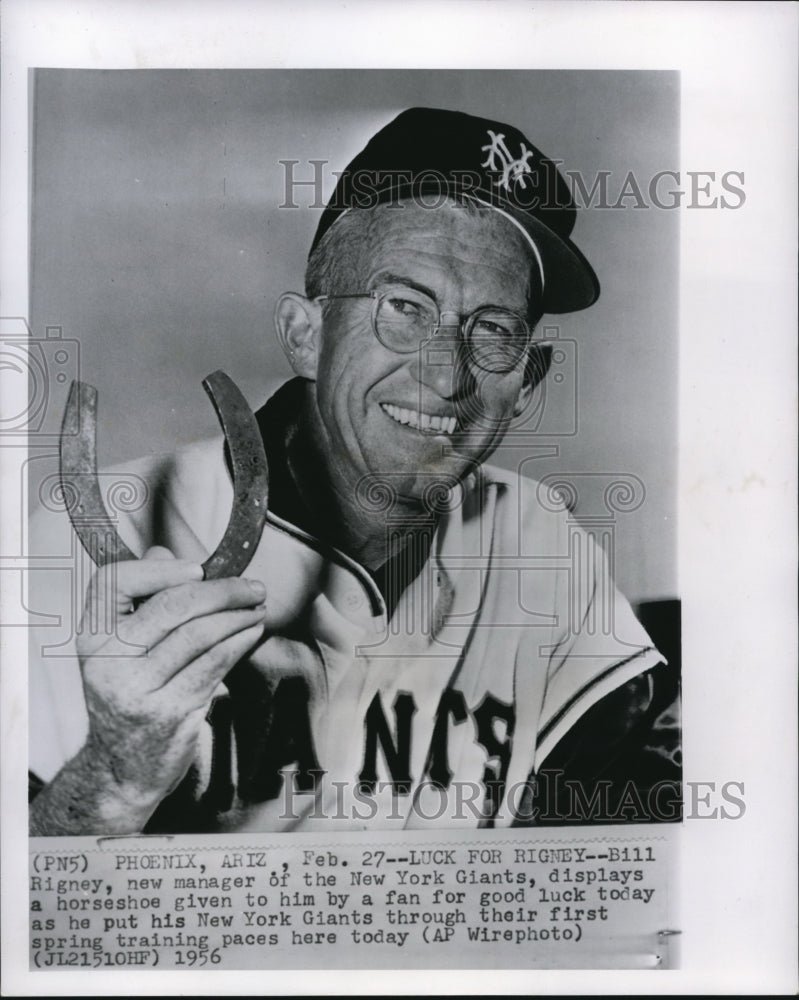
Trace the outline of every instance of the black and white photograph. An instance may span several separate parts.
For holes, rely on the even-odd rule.
[[[197,975],[386,970],[667,970],[677,976],[695,956],[685,889],[698,827],[722,843],[752,817],[752,770],[732,753],[712,766],[699,718],[744,713],[737,662],[707,657],[732,619],[700,575],[721,569],[700,535],[740,494],[766,487],[756,468],[741,485],[724,486],[724,466],[690,465],[715,427],[689,410],[729,372],[731,274],[701,256],[701,230],[733,240],[752,209],[752,169],[735,157],[691,158],[696,78],[679,60],[621,63],[376,65],[139,58],[135,64],[48,60],[26,67],[27,293],[2,315],[3,377],[21,402],[3,422],[4,492],[20,541],[4,544],[4,633],[26,644],[24,743],[15,738],[13,785],[27,781],[27,815],[14,818],[29,864],[23,966],[54,989],[74,970],[94,991],[121,978],[203,983]],[[724,331],[688,335],[685,307],[708,293],[723,299]]]
[[[31,832],[36,835],[374,829],[671,821],[680,819],[679,612],[675,588],[676,322],[677,235],[675,165],[679,94],[677,74],[321,71],[39,72],[35,77],[32,327],[59,328],[60,351],[80,357],[80,381],[67,400],[59,463],[32,461],[31,547],[43,565],[32,581],[32,609],[44,623],[31,632]],[[44,566],[48,555],[74,554],[73,567]],[[591,90],[582,119],[563,113]],[[92,577],[82,550],[106,570]],[[98,447],[109,466],[91,475]],[[621,574],[639,615],[614,581]]]

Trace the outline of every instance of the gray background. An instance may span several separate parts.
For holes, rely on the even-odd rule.
[[[339,171],[374,132],[406,106],[427,105],[461,110],[515,124],[542,150],[591,182],[600,170],[611,171],[608,187],[613,204],[630,170],[644,188],[658,170],[678,170],[679,76],[671,72],[542,71],[224,70],[113,71],[39,70],[34,77],[31,326],[37,338],[51,325],[80,344],[80,375],[100,389],[100,461],[105,465],[216,433],[217,423],[199,382],[216,367],[228,370],[255,408],[291,373],[273,337],[272,310],[281,291],[302,289],[306,255],[319,217],[310,187],[295,189],[296,210],[278,208],[285,201],[285,159],[297,159],[296,178],[311,178],[310,159],[324,160],[324,196],[330,195]],[[676,596],[678,212],[634,207],[630,198],[624,208],[587,210],[579,215],[573,237],[600,275],[600,301],[587,312],[543,319],[576,347],[576,367],[566,362],[565,380],[578,379],[577,434],[538,433],[534,443],[557,445],[558,455],[525,462],[525,472],[538,478],[553,472],[628,473],[643,481],[647,498],[637,510],[617,516],[615,565],[618,583],[633,600]],[[542,432],[568,431],[574,423],[569,396],[550,383]],[[606,514],[601,495],[608,477],[584,478],[577,514]],[[532,437],[496,455],[495,462],[513,468],[535,451]],[[39,460],[33,477],[50,470]]]

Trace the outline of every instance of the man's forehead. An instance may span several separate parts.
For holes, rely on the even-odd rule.
[[[529,267],[531,257],[527,240],[508,219],[490,209],[481,210],[452,201],[427,208],[410,201],[378,206],[371,209],[353,209],[346,214],[362,218],[352,218],[348,227],[342,227],[343,243],[366,241],[372,253],[386,246],[400,248],[406,243],[416,247],[420,240],[441,253],[448,249],[467,255],[479,253],[484,249],[505,254],[511,259],[518,259],[520,267]]]
[[[423,282],[429,269],[456,274],[464,268],[476,280],[501,274],[504,284],[517,283],[525,298],[529,297],[531,272],[535,272],[532,256],[524,238],[508,220],[490,210],[478,211],[454,202],[428,209],[409,203],[378,206],[373,209],[352,209],[346,223],[342,218],[333,228],[341,226],[340,252],[355,262],[361,283],[401,283],[424,288]]]

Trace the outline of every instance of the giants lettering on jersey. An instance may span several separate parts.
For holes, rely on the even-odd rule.
[[[426,780],[446,791],[454,778],[450,757],[450,737],[455,727],[471,726],[473,743],[481,747],[485,757],[481,779],[486,795],[484,811],[487,818],[493,817],[500,806],[511,757],[515,717],[514,706],[486,693],[478,704],[469,707],[461,690],[446,688],[436,709],[426,767],[423,774],[413,775],[411,766],[416,704],[412,693],[400,690],[387,714],[379,693],[373,697],[363,719],[363,757],[359,773],[353,777],[363,793],[374,792],[378,781],[378,761],[380,756],[387,769],[394,795],[409,795],[416,780]],[[262,715],[258,721],[240,712],[233,718],[229,697],[215,698],[207,717],[215,732],[210,781],[202,801],[219,813],[231,808],[235,796],[243,805],[275,800],[282,790],[284,768],[293,768],[297,792],[313,792],[317,780],[326,772],[317,758],[309,710],[310,692],[303,678],[283,678],[276,687],[267,726]],[[238,775],[234,786],[231,769],[233,739],[235,743]]]

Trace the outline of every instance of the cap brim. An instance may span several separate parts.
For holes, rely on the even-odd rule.
[[[542,311],[546,313],[563,313],[582,310],[590,306],[598,299],[600,288],[598,279],[592,267],[576,246],[568,239],[557,234],[538,218],[497,197],[495,193],[471,189],[463,193],[484,205],[510,216],[531,238],[540,256],[544,273],[544,285]]]
[[[599,298],[600,288],[598,279],[592,267],[574,244],[552,232],[545,224],[532,217],[519,218],[521,213],[511,213],[534,240],[544,262],[545,278],[543,301],[543,311],[547,313],[562,313],[584,309],[592,305]]]

